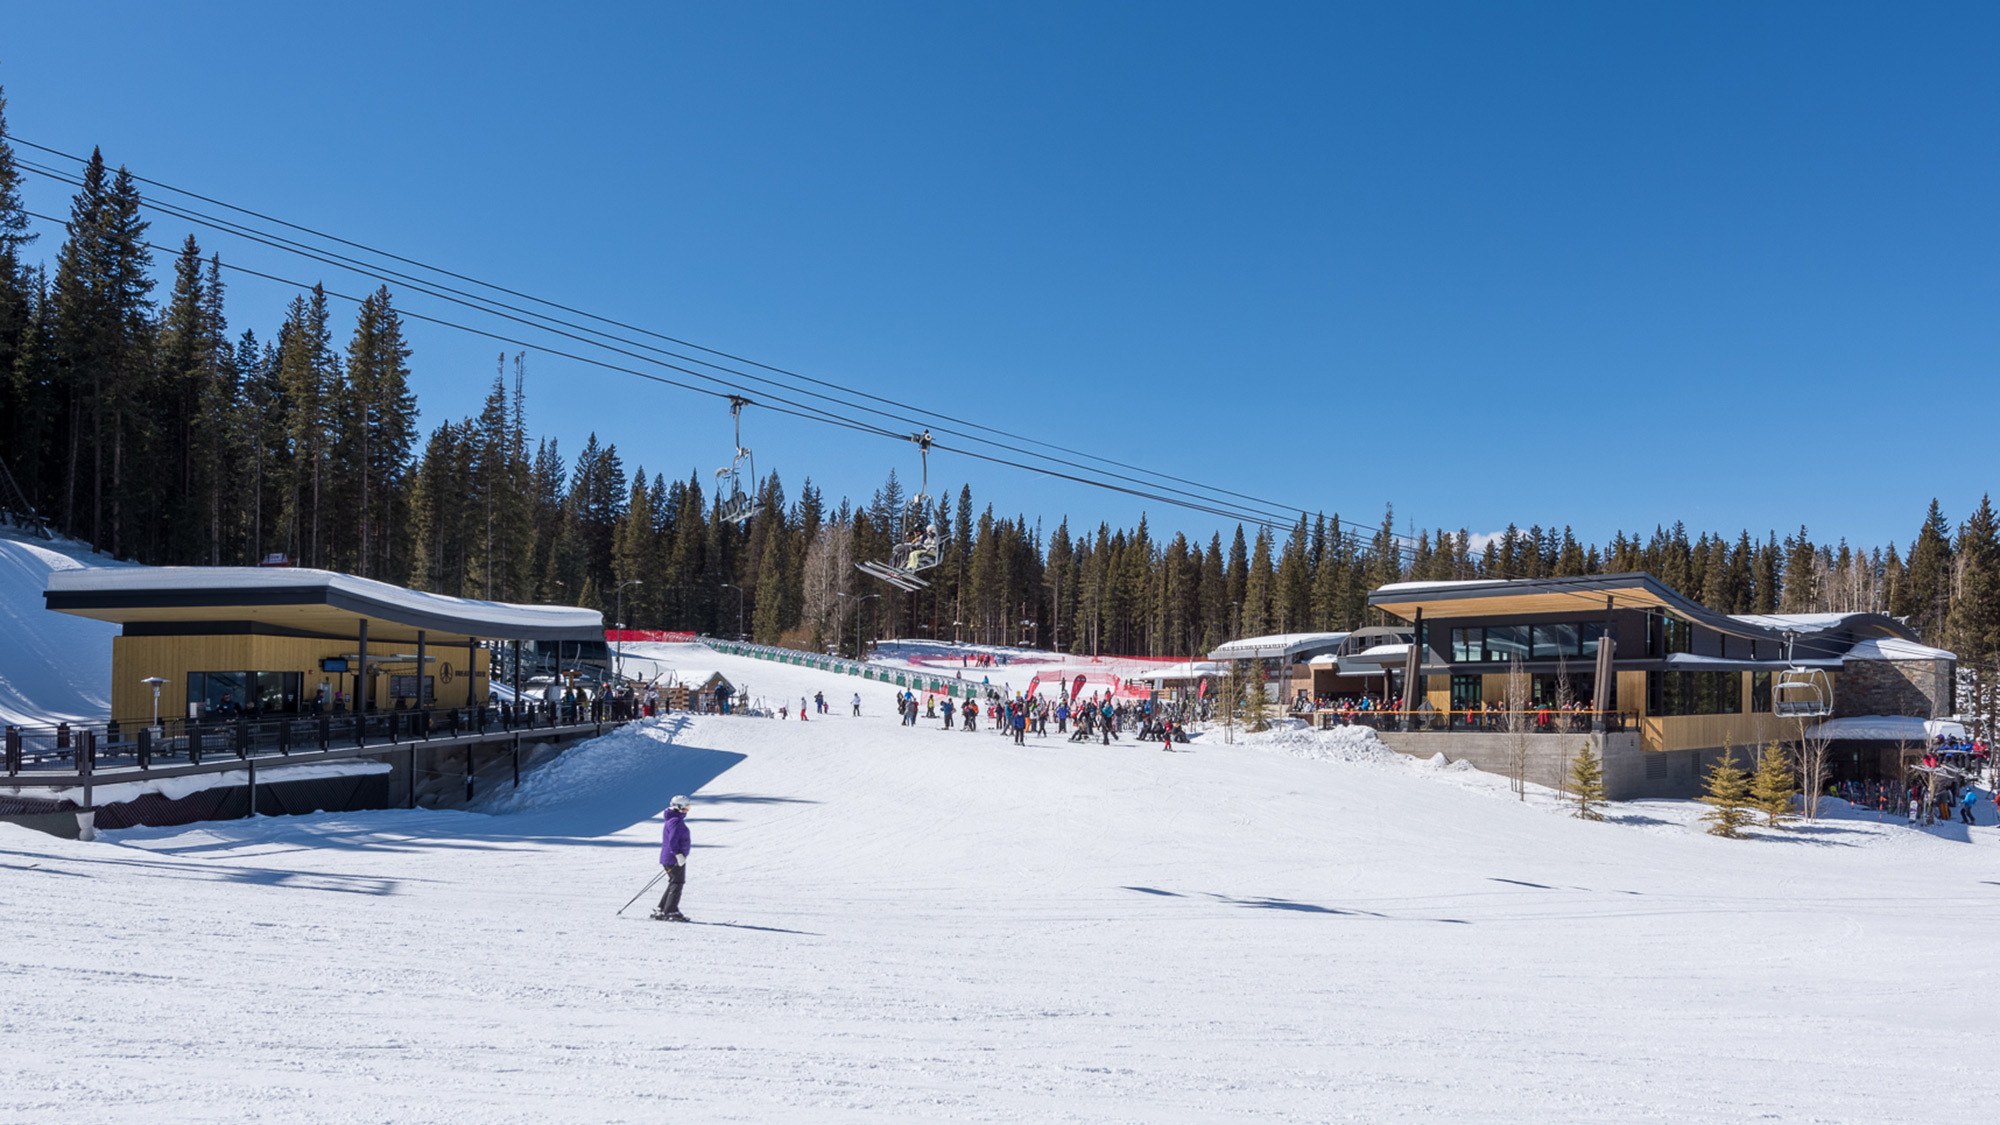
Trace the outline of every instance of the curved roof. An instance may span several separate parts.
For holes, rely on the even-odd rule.
[[[1233,640],[1217,647],[1208,654],[1210,660],[1217,661],[1284,658],[1289,659],[1300,654],[1334,648],[1350,634],[1344,632],[1325,632],[1270,635]]]
[[[1731,636],[1794,642],[1794,654],[1800,658],[1841,656],[1855,642],[1878,637],[1915,642],[1914,632],[1891,617],[1870,613],[1725,616],[1695,602],[1645,572],[1615,574],[1465,582],[1398,583],[1380,587],[1369,595],[1369,605],[1411,620],[1418,611],[1435,618],[1516,614],[1574,613],[1607,608],[1664,610]]]
[[[82,568],[51,573],[44,597],[48,609],[124,624],[159,623],[251,622],[277,629],[340,636],[354,636],[358,619],[368,619],[372,635],[385,640],[411,640],[418,629],[437,634],[440,641],[451,637],[534,640],[602,640],[603,617],[597,610],[482,601],[421,592],[337,572],[298,568],[224,567]]]

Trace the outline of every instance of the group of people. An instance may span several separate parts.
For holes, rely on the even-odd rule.
[[[1011,698],[989,689],[984,700],[969,698],[963,701],[932,695],[920,700],[915,690],[900,691],[894,699],[901,725],[916,726],[923,720],[942,721],[941,730],[977,731],[983,716],[989,731],[1010,736],[1016,745],[1025,745],[1026,736],[1046,737],[1052,719],[1059,735],[1066,734],[1073,743],[1098,739],[1107,745],[1135,724],[1140,741],[1156,740],[1171,749],[1171,743],[1188,741],[1182,717],[1155,706],[1151,700],[1128,704],[1101,693],[1074,702],[1065,695],[1053,701],[1038,695],[1015,694]]]

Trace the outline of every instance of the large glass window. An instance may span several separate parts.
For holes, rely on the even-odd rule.
[[[1452,654],[1451,659],[1455,662],[1475,662],[1484,660],[1484,629],[1477,627],[1453,627],[1451,631]]]
[[[1652,715],[1675,716],[1742,713],[1742,693],[1741,674],[1737,672],[1705,672],[1657,671],[1648,673],[1648,710]]]
[[[1532,656],[1538,660],[1549,660],[1580,655],[1578,626],[1574,623],[1552,623],[1532,626]]]
[[[1530,631],[1527,625],[1504,625],[1500,626],[1490,626],[1485,629],[1485,648],[1487,661],[1508,662],[1517,657],[1526,661],[1530,656]]]
[[[189,674],[187,681],[187,701],[190,706],[190,716],[208,717],[239,713],[247,709],[251,703],[246,688],[247,675],[242,672],[201,672]]]
[[[1751,676],[1752,680],[1752,702],[1751,709],[1753,713],[1772,713],[1772,686],[1773,678],[1771,672],[1753,672]],[[1753,640],[1752,644],[1754,652],[1755,643]]]
[[[1578,655],[1593,658],[1597,655],[1601,638],[1606,630],[1602,623],[1588,622],[1579,625],[1579,648]]]
[[[1665,650],[1667,654],[1693,652],[1693,623],[1669,615],[1665,617],[1663,630]]]

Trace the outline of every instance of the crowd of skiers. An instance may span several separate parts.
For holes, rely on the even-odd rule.
[[[925,721],[941,722],[941,729],[977,732],[983,718],[988,731],[1008,736],[1017,745],[1024,745],[1029,734],[1045,739],[1053,722],[1057,733],[1075,743],[1096,739],[1106,746],[1129,731],[1138,741],[1159,741],[1164,749],[1188,741],[1183,717],[1175,707],[1157,705],[1151,700],[1132,702],[1115,700],[1102,692],[1073,702],[1065,695],[1053,701],[1037,695],[1029,696],[1017,693],[1010,697],[988,688],[984,700],[929,696],[921,700],[913,689],[900,692],[894,700],[904,726],[916,726]]]

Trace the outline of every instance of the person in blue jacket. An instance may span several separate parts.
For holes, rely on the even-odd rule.
[[[1961,799],[1961,821],[1968,825],[1977,825],[1974,809],[1978,796],[1977,790],[1968,784]]]
[[[690,920],[678,910],[685,883],[686,864],[691,844],[691,837],[685,821],[690,805],[687,796],[674,796],[666,812],[660,863],[666,870],[668,884],[657,909],[651,916],[653,920],[681,922]]]

